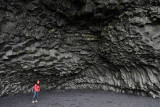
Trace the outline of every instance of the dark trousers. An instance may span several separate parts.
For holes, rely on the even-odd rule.
[[[34,91],[34,94],[32,100],[33,101],[37,100],[38,94],[38,92]]]

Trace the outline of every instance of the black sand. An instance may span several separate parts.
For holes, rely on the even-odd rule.
[[[26,94],[13,96],[5,97],[0,98],[0,107],[160,107],[160,99],[155,99],[148,97],[137,96],[125,94],[121,94],[108,91],[90,90],[54,90],[52,91],[48,91],[40,92],[38,98],[39,102],[34,104],[31,103],[31,98],[32,100],[33,93],[28,93]]]

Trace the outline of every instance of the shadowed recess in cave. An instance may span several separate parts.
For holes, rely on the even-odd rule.
[[[155,98],[160,96],[160,35],[159,27],[160,21],[160,2],[157,0],[140,0],[136,1],[132,0],[71,0],[0,0],[0,96],[13,95],[13,94],[31,92],[34,83],[38,78],[41,82],[41,86],[43,90],[56,89],[95,89],[110,90],[122,93],[131,93],[145,96],[149,95]]]

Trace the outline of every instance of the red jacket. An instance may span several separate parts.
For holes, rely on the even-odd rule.
[[[35,84],[34,86],[34,90],[38,92],[40,91],[40,85]]]

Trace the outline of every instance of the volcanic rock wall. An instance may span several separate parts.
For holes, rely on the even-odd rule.
[[[56,89],[96,89],[111,90],[122,93],[131,93],[141,95],[148,95],[154,97],[160,97],[160,53],[160,0],[0,0],[0,96],[12,95],[18,93],[23,93],[30,92],[37,78],[41,81],[41,90]]]

